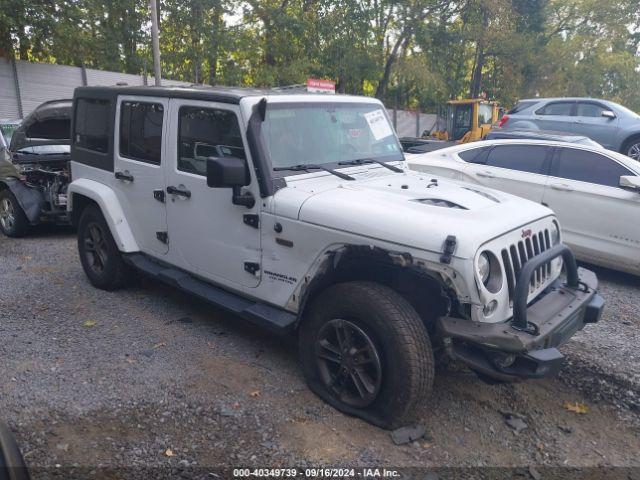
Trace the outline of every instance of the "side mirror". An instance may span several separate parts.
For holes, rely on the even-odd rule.
[[[616,114],[613,111],[609,110],[603,110],[600,115],[609,119],[613,119],[616,118]]]
[[[250,179],[249,172],[245,160],[235,157],[209,157],[207,160],[207,186],[214,188],[232,188],[232,204],[244,206],[251,209],[255,204],[255,199],[250,192],[242,192],[241,187],[250,184]]]
[[[619,186],[622,188],[640,193],[640,176],[621,176]]]
[[[249,176],[245,161],[239,158],[233,157],[209,157],[207,160],[207,186],[214,188],[229,188],[245,186],[249,183]]]

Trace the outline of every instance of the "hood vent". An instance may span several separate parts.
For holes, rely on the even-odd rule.
[[[496,203],[501,203],[497,198],[485,192],[468,187],[461,187],[469,191],[473,192],[486,198]]]
[[[432,198],[424,198],[422,199],[417,199],[411,200],[427,205],[441,207],[468,210],[467,208],[447,200]]]

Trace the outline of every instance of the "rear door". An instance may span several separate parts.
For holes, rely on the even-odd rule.
[[[551,147],[543,145],[513,144],[492,146],[481,163],[469,163],[464,172],[479,184],[509,193],[540,203],[542,202],[547,179],[546,172],[551,151]]]
[[[549,130],[563,132],[572,132],[574,127],[574,117],[575,101],[553,101],[536,110],[533,117],[534,122],[541,130]]]
[[[167,230],[166,208],[163,202],[164,174],[162,167],[167,157],[164,139],[167,131],[168,99],[143,96],[123,96],[118,98],[115,131],[114,188],[136,240],[141,250],[152,255],[163,255],[169,250],[165,235]]]
[[[601,112],[611,110],[601,103],[590,101],[578,101],[576,109],[576,114],[574,118],[574,126],[573,131],[578,134],[586,136],[594,140],[609,149],[613,149],[618,127],[619,118],[604,117]]]
[[[614,159],[602,154],[576,148],[564,147],[557,149],[553,159],[549,180],[543,200],[557,215],[561,224],[565,241],[583,258],[590,259],[595,263],[604,263],[613,267],[631,262],[640,268],[640,194],[620,188],[619,181],[621,176],[635,174]]]

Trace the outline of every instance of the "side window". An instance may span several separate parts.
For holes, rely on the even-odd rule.
[[[601,117],[602,113],[605,108],[601,105],[595,103],[579,102],[577,105],[576,115],[582,117]]]
[[[540,109],[536,111],[536,114],[541,115],[564,116],[571,116],[574,103],[572,102],[553,102],[555,103],[550,103]]]
[[[160,166],[161,160],[162,130],[163,122],[163,105],[154,103],[124,101],[121,105],[120,114],[120,156]]]
[[[488,147],[483,147],[479,148],[474,148],[462,151],[457,154],[463,160],[468,163],[484,163],[484,157],[483,153],[487,151]]]
[[[110,101],[106,100],[92,99],[78,99],[76,108],[75,129],[75,144],[80,147],[90,150],[102,153],[107,153],[109,149],[109,129],[111,110],[111,106]]]
[[[609,158],[599,154],[579,149],[562,148],[559,155],[554,161],[551,176],[586,182],[612,187],[618,187],[621,176],[634,174],[621,165]]]
[[[493,105],[481,104],[478,107],[478,125],[485,124],[492,124]]]
[[[179,114],[178,163],[178,170],[201,175],[206,175],[206,161],[208,157],[235,157],[245,160],[246,158],[239,125],[236,115],[232,111],[199,107],[185,107],[180,107]]]
[[[541,174],[548,150],[548,147],[536,145],[500,145],[493,148],[489,153],[487,158],[486,165],[525,172]]]

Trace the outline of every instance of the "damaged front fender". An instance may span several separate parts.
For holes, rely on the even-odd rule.
[[[383,265],[411,273],[426,278],[430,278],[432,282],[438,283],[444,292],[449,292],[449,298],[454,298],[459,302],[466,303],[470,301],[471,297],[466,285],[463,280],[463,276],[458,274],[451,266],[436,262],[415,258],[409,252],[390,250],[374,246],[341,244],[329,247],[320,255],[315,260],[289,299],[285,307],[288,310],[300,313],[304,310],[304,305],[313,292],[320,290],[325,286],[336,280],[334,276],[341,268],[342,262],[347,258],[356,258],[368,266]]]
[[[39,223],[41,213],[45,205],[45,199],[41,192],[24,184],[20,179],[12,176],[4,177],[0,177],[0,187],[9,189],[16,198],[18,203],[24,212],[30,224],[35,224]]]

